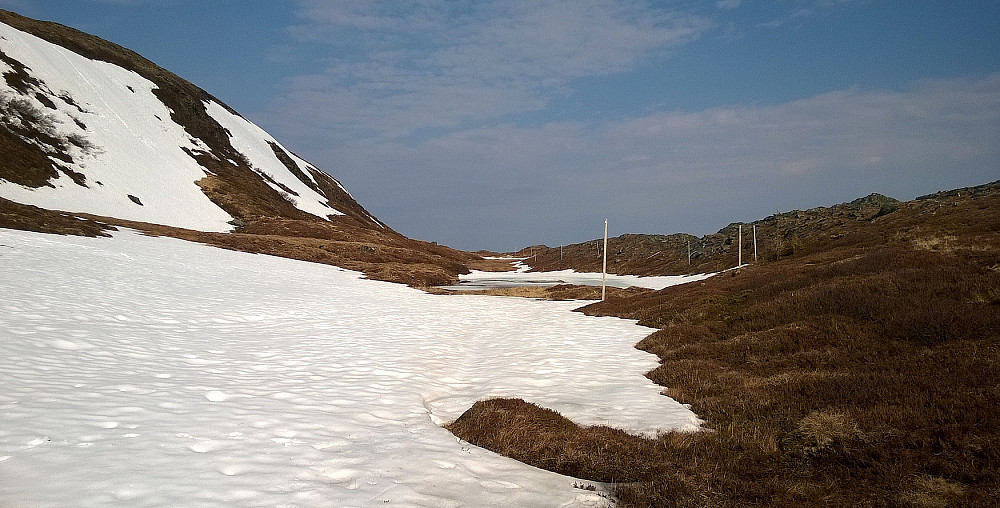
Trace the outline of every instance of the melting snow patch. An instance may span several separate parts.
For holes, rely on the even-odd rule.
[[[607,506],[606,492],[581,492],[574,479],[537,469],[461,442],[437,424],[455,419],[477,400],[494,396],[519,397],[555,410],[583,425],[606,424],[638,433],[697,428],[698,419],[642,375],[659,363],[633,346],[651,330],[621,319],[589,317],[570,311],[579,304],[477,296],[434,296],[398,285],[360,279],[359,274],[321,265],[228,251],[176,240],[119,232],[112,238],[79,238],[0,230],[0,243],[11,246],[0,265],[0,370],[3,374],[0,419],[0,506],[229,506],[236,505],[368,506],[386,501],[402,506]],[[66,329],[86,334],[86,342],[67,336]],[[244,315],[255,319],[213,319]]]
[[[307,182],[303,182],[296,176],[278,159],[269,143],[279,147],[279,143],[261,128],[241,117],[230,112],[214,101],[206,102],[206,111],[230,133],[232,146],[245,155],[256,170],[284,187],[267,182],[275,191],[283,192],[289,188],[297,197],[290,199],[297,208],[322,218],[332,215],[343,215],[343,213],[324,204],[327,198],[313,190]],[[314,181],[306,168],[309,164],[286,150],[286,154],[298,168],[301,174],[315,186]]]
[[[475,270],[459,276],[460,281],[457,285],[441,287],[447,290],[477,290],[495,288],[526,287],[531,286],[549,287],[561,284],[600,286],[605,282],[607,286],[622,288],[639,287],[657,290],[670,286],[703,280],[715,274],[706,274],[671,276],[642,276],[609,274],[603,278],[601,273],[585,272],[577,272],[573,270],[567,270],[543,272],[529,272],[530,267],[518,262],[513,271],[503,272],[488,272]]]

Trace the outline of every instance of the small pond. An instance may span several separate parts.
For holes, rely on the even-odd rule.
[[[521,265],[516,271],[502,272],[488,272],[473,270],[471,274],[460,275],[460,282],[455,285],[441,287],[441,289],[456,291],[463,290],[478,290],[519,287],[549,287],[562,284],[602,286],[602,274],[566,270],[546,272],[527,272],[528,267]],[[661,289],[669,286],[702,280],[714,274],[699,274],[695,275],[642,277],[631,275],[621,275],[607,274],[606,286],[619,288],[638,287],[653,289]]]

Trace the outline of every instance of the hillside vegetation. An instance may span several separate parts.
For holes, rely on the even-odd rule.
[[[683,233],[666,235],[644,234],[625,234],[608,240],[608,273],[648,276],[701,273],[712,273],[736,266],[739,260],[738,228],[743,225],[743,262],[751,262],[754,258],[754,227],[757,235],[757,258],[761,261],[773,261],[799,253],[809,244],[822,240],[837,240],[859,225],[896,210],[900,205],[900,201],[878,194],[873,194],[848,203],[780,213],[750,223],[732,223],[715,233],[700,237]],[[600,272],[602,268],[602,239],[553,248],[543,245],[528,247],[509,255],[526,258],[533,271],[572,269],[584,272]]]
[[[304,220],[258,217],[255,222],[230,233],[212,233],[85,214],[48,210],[0,198],[0,227],[46,233],[91,236],[106,236],[121,227],[131,228],[151,235],[168,236],[234,250],[271,255],[332,265],[363,272],[368,278],[401,283],[416,287],[452,284],[457,281],[457,275],[482,262],[479,256],[445,247],[407,238],[393,231],[362,227],[351,221],[329,222],[318,219]]]
[[[688,405],[705,421],[705,432],[642,439],[609,429],[581,429],[554,413],[522,401],[496,400],[479,403],[451,427],[460,437],[527,462],[596,481],[613,481],[622,506],[911,506],[916,507],[993,506],[1000,497],[1000,342],[1000,185],[995,184],[941,193],[854,216],[845,215],[848,205],[771,217],[762,224],[788,222],[795,247],[754,264],[699,282],[656,291],[616,296],[582,308],[586,314],[622,316],[659,329],[637,346],[662,358],[661,366],[646,375],[665,387],[664,393]]]

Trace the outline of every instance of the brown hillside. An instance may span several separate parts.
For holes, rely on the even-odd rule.
[[[746,223],[733,223],[715,233],[702,237],[681,233],[667,235],[627,234],[608,239],[608,273],[651,276],[717,272],[738,265],[738,226],[743,225],[743,263],[749,263],[754,261],[754,227],[757,235],[757,259],[762,262],[774,261],[811,248],[817,248],[841,237],[865,223],[895,211],[901,205],[897,200],[875,194],[851,202],[801,211],[797,210],[773,215],[758,221]],[[530,258],[526,261],[535,271],[571,269],[587,272],[600,272],[602,267],[602,239],[554,248],[542,245],[525,248],[511,255]]]
[[[784,507],[815,506],[995,506],[1000,496],[1000,352],[1000,188],[995,184],[927,196],[866,218],[805,212],[770,219],[796,221],[802,244],[772,261],[745,267],[696,283],[630,295],[583,307],[583,313],[631,318],[660,329],[637,346],[662,358],[661,366],[647,374],[672,397],[689,405],[705,421],[706,433],[672,434],[641,442],[609,432],[577,431],[527,405],[512,404],[477,408],[462,418],[460,436],[537,465],[568,464],[595,480],[630,470],[629,482],[616,486],[621,506]],[[581,463],[577,457],[597,449],[603,454],[599,464]],[[511,427],[532,421],[528,439]],[[479,414],[497,425],[475,425]]]
[[[478,256],[437,245],[410,239],[390,230],[383,231],[361,227],[351,223],[334,223],[319,221],[299,221],[287,219],[262,219],[244,228],[245,232],[227,233],[211,233],[91,215],[47,210],[0,198],[0,227],[48,233],[87,236],[105,236],[121,227],[131,228],[154,236],[168,236],[234,250],[271,255],[332,265],[363,272],[368,278],[407,284],[415,287],[454,284],[459,273],[468,273],[468,265],[481,261]]]

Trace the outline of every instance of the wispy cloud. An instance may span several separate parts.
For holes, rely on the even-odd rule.
[[[864,2],[866,0],[793,0],[788,4],[787,9],[781,15],[762,24],[763,28],[778,28],[790,23],[814,17],[835,8],[848,5]]]
[[[826,205],[877,191],[900,197],[993,180],[1000,157],[1000,76],[918,82],[903,90],[841,89],[790,102],[764,105],[743,104],[683,112],[660,110],[638,116],[528,123],[520,113],[540,111],[534,118],[547,117],[557,99],[569,95],[581,78],[625,73],[652,62],[668,67],[671,54],[713,33],[722,37],[726,22],[755,23],[776,12],[771,8],[744,13],[751,5],[727,1],[709,4],[703,17],[635,0],[554,0],[550,2],[338,2],[299,0],[301,23],[290,30],[298,43],[327,49],[320,71],[290,79],[285,96],[275,102],[266,123],[293,146],[307,147],[309,159],[337,175],[374,214],[405,234],[429,240],[464,237],[462,248],[515,248],[535,242],[577,241],[589,238],[593,223],[610,215],[624,231],[711,233],[732,220],[763,217],[776,210]],[[781,1],[782,21],[820,16],[855,0]]]
[[[331,148],[324,157],[366,173],[366,178],[351,187],[358,196],[379,196],[379,202],[394,203],[374,213],[401,230],[428,239],[447,237],[449,231],[468,231],[469,248],[501,245],[514,248],[536,241],[577,241],[589,238],[597,202],[606,204],[596,210],[614,217],[619,228],[636,232],[710,232],[737,218],[763,217],[775,211],[829,204],[878,191],[902,198],[959,185],[972,185],[995,179],[1000,149],[1000,73],[983,78],[925,81],[901,92],[849,89],[768,107],[736,106],[687,113],[665,112],[605,124],[555,123],[529,129],[508,124],[458,131],[416,146],[374,141],[361,146]],[[450,204],[440,217],[431,206],[414,219],[411,212],[443,198]]]
[[[605,75],[630,70],[642,60],[695,39],[711,26],[706,19],[658,8],[636,1],[602,0],[565,0],[546,2],[384,2],[300,0],[301,24],[290,31],[299,41],[329,46],[330,56],[321,72],[297,77],[289,82],[288,93],[281,107],[293,111],[295,119],[350,135],[401,137],[421,128],[440,128],[493,120],[505,115],[541,109],[554,98],[566,93],[571,82],[580,77]]]

